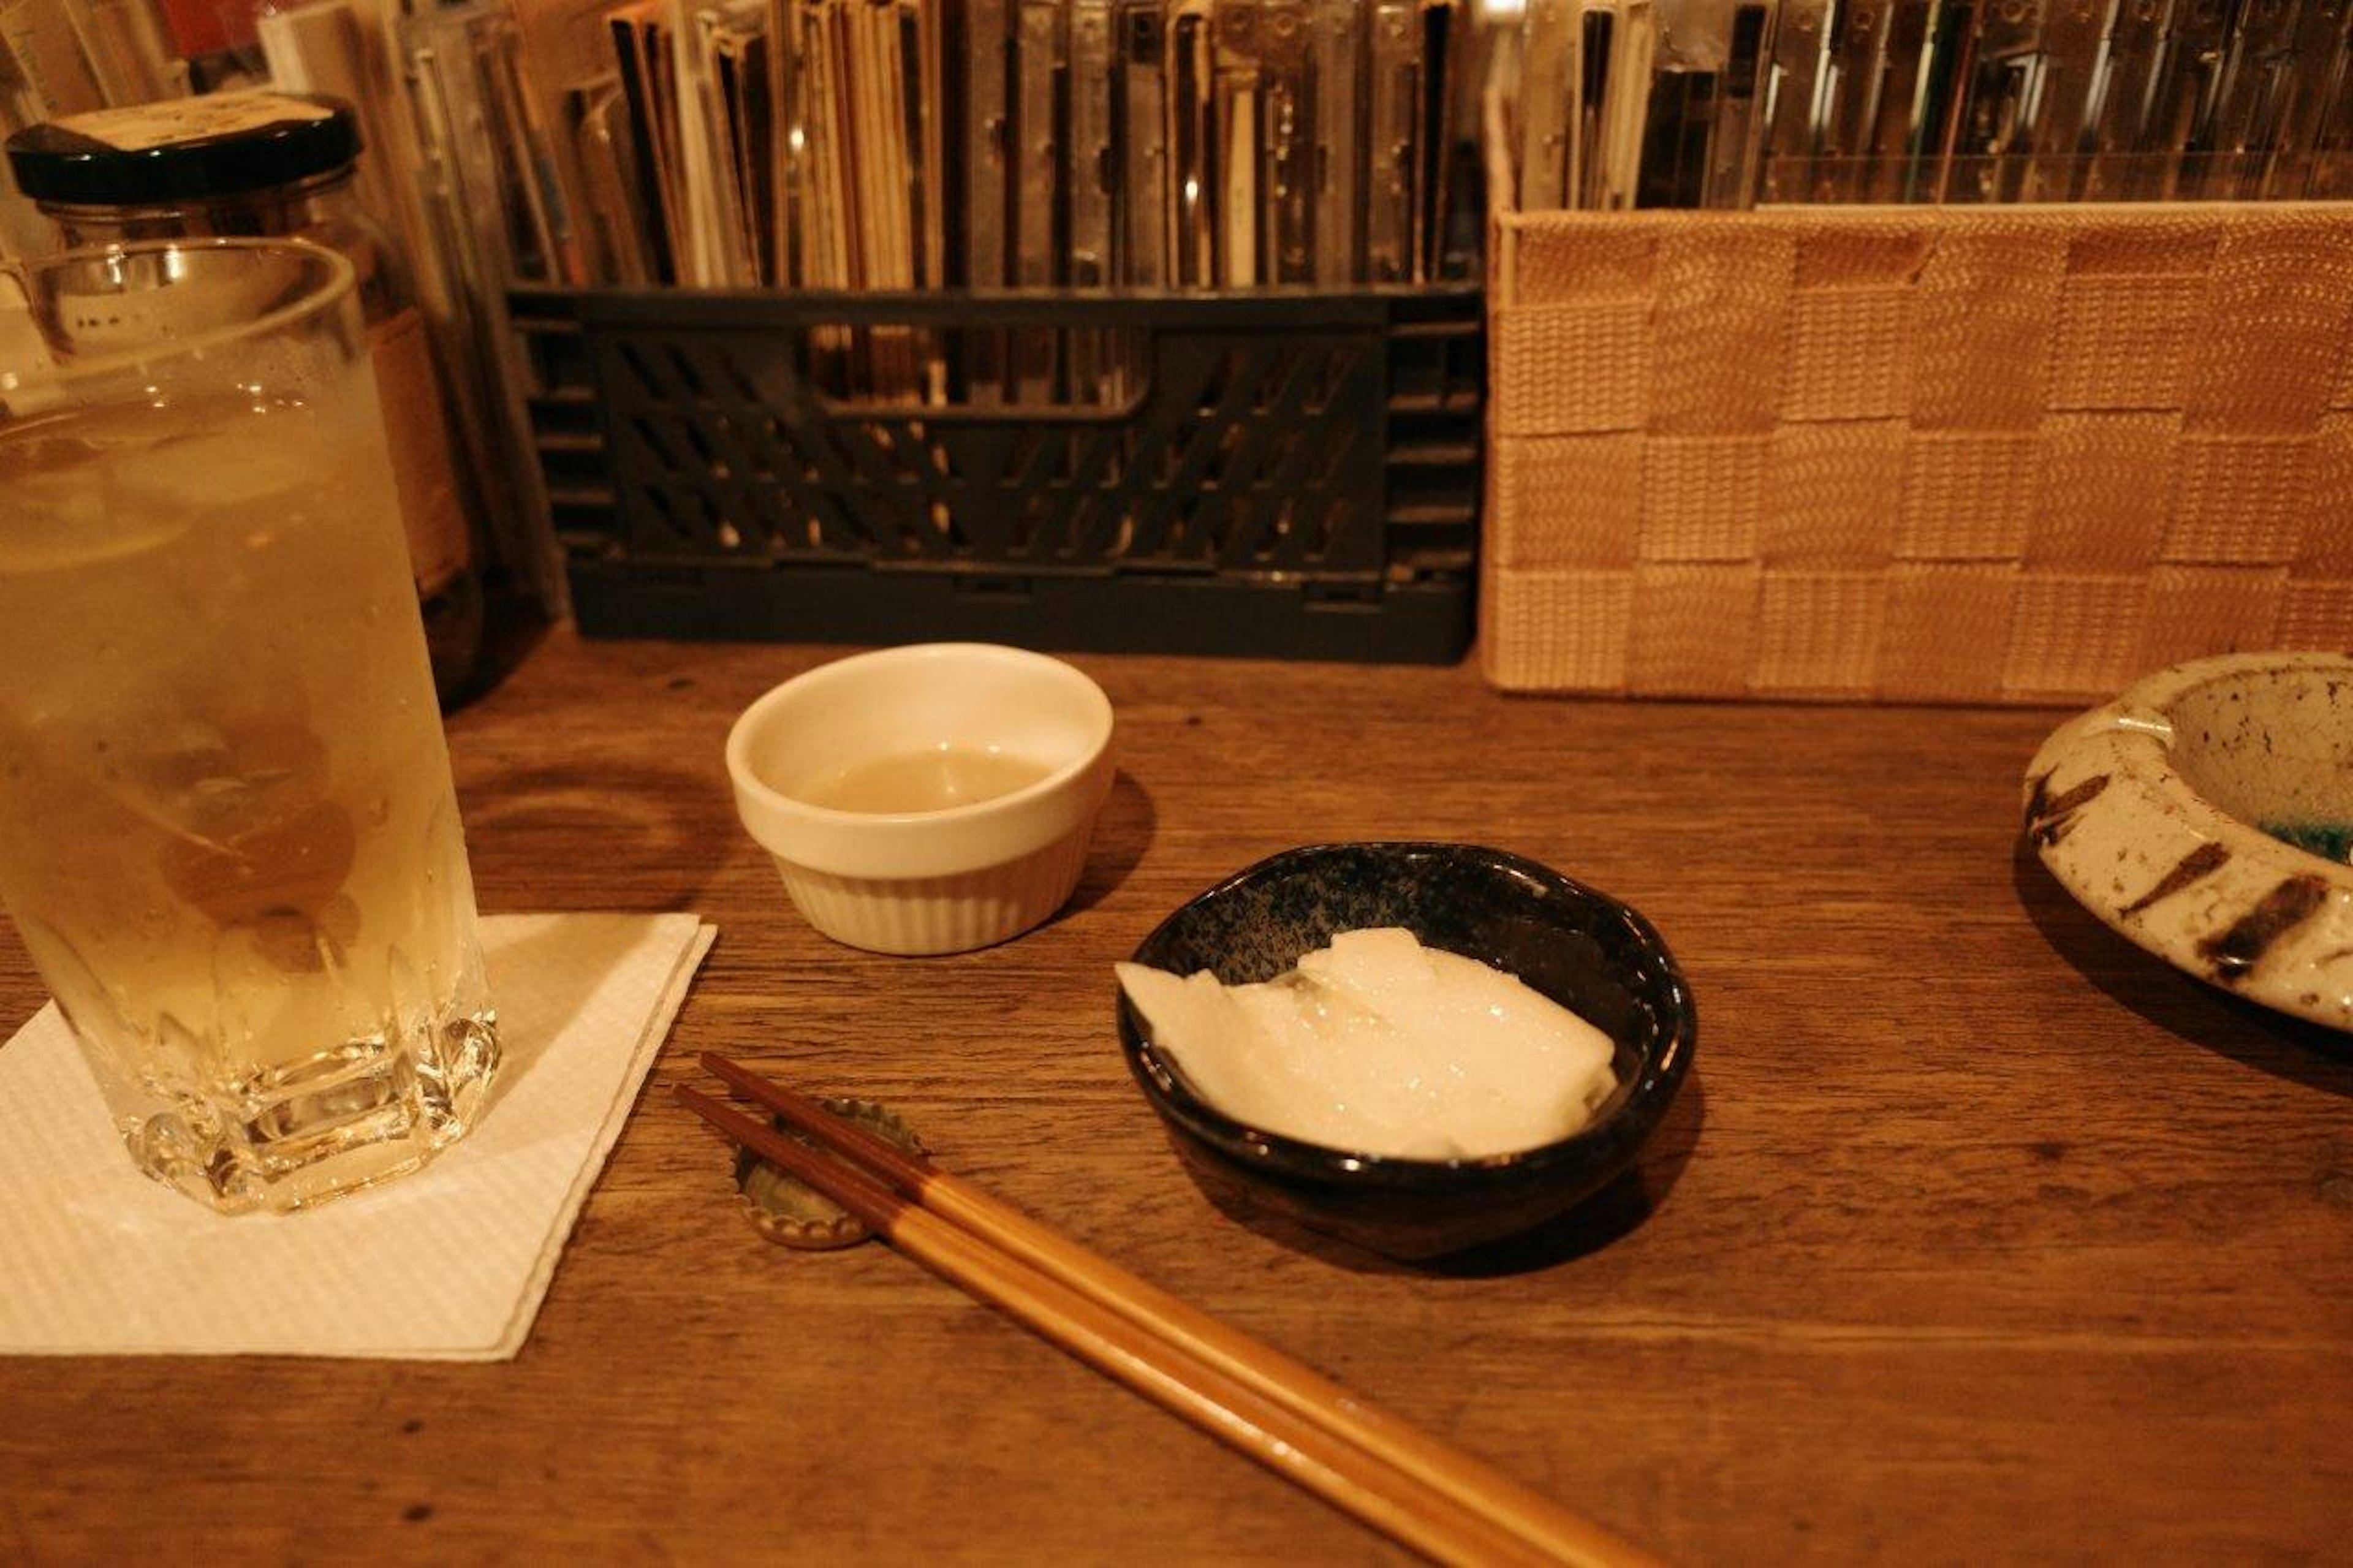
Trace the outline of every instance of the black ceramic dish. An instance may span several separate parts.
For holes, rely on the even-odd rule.
[[[1203,1100],[1149,1041],[1141,1017],[1121,994],[1117,1020],[1129,1066],[1194,1178],[1220,1205],[1245,1217],[1266,1214],[1396,1258],[1424,1261],[1525,1231],[1563,1214],[1620,1175],[1662,1119],[1686,1072],[1695,1043],[1695,1012],[1676,963],[1657,933],[1639,913],[1532,860],[1465,844],[1409,843],[1331,844],[1293,849],[1253,866],[1182,906],[1143,942],[1134,961],[1184,975],[1206,969],[1229,984],[1267,981],[1341,931],[1402,925],[1427,945],[1477,959],[1507,972],[1602,1028],[1615,1041],[1618,1090],[1583,1131],[1555,1143],[1500,1157],[1441,1162],[1375,1157],[1311,1144],[1241,1124]]]

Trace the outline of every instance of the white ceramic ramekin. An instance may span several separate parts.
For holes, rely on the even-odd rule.
[[[815,668],[771,689],[744,710],[729,735],[725,755],[740,815],[750,834],[774,858],[793,904],[820,932],[849,945],[887,953],[938,955],[1001,942],[1042,922],[1068,900],[1082,876],[1092,828],[1113,780],[1111,704],[1095,682],[1066,663],[1034,652],[985,644],[926,644],[852,656]],[[848,770],[935,746],[996,750],[1052,769],[1044,778],[1004,795],[940,811],[886,813],[816,806],[797,795]]]

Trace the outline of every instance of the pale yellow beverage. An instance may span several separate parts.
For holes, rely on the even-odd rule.
[[[998,798],[1039,782],[1053,771],[1050,766],[990,748],[941,745],[892,755],[845,768],[796,793],[807,804],[830,809],[877,814],[923,813],[951,809]]]
[[[475,934],[472,893],[419,616],[369,380],[310,367],[256,391],[175,389],[152,403],[92,401],[0,423],[0,900],[77,1032],[135,1162],[158,1177],[223,1209],[293,1207],[416,1166],[479,1116],[499,1051]]]

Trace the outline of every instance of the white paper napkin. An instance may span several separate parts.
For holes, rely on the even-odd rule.
[[[505,1056],[481,1125],[420,1171],[298,1215],[220,1217],[133,1170],[69,1029],[52,1003],[0,1051],[0,1353],[272,1353],[414,1359],[504,1360],[518,1352],[533,1321],[565,1239],[715,932],[692,915],[564,915],[488,917],[480,928]]]

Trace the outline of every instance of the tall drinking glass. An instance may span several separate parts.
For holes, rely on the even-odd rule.
[[[499,1054],[482,974],[470,875],[351,267],[334,253],[293,242],[189,241],[81,253],[0,271],[0,901],[75,1031],[134,1162],[151,1175],[221,1210],[291,1209],[417,1167],[479,1118]]]

